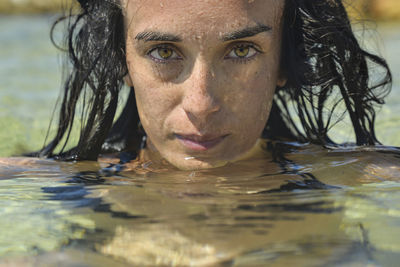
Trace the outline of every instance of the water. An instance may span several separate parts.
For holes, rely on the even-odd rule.
[[[273,151],[278,152],[291,151],[273,159],[268,152],[263,158],[216,170],[189,172],[171,170],[155,172],[148,167],[108,176],[99,175],[99,170],[107,165],[103,163],[65,163],[43,160],[16,159],[0,162],[0,224],[1,228],[0,249],[0,262],[17,264],[28,263],[75,266],[100,266],[132,264],[137,265],[200,265],[245,266],[251,265],[300,266],[319,266],[327,264],[331,266],[395,266],[400,258],[400,191],[399,150],[384,149],[380,151],[321,150],[313,146],[292,146],[288,144],[277,144]]]
[[[96,266],[155,265],[288,266],[397,266],[400,259],[400,189],[399,150],[386,147],[374,149],[322,149],[316,146],[277,143],[261,158],[215,170],[188,172],[172,170],[154,170],[151,165],[120,173],[107,173],[101,170],[109,164],[88,162],[71,163],[19,158],[0,160],[0,265],[35,266]],[[27,17],[2,16],[0,20],[0,156],[5,157],[41,147],[58,93],[61,61],[47,37],[52,16]],[[379,114],[377,132],[383,143],[400,146],[400,139],[396,133],[400,130],[398,103],[400,96],[397,78],[400,70],[400,57],[396,55],[400,40],[396,25],[378,25],[385,45],[381,50],[393,68],[395,80],[393,91],[388,103]]]

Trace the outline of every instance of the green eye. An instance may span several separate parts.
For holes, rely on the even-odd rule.
[[[162,59],[166,60],[164,59],[169,59],[173,54],[173,53],[172,49],[166,48],[158,48],[157,51],[158,54]]]
[[[175,50],[169,47],[164,47],[160,46],[162,47],[157,47],[151,50],[148,54],[149,57],[153,60],[159,62],[166,62],[172,60],[181,59],[181,58],[175,51]]]
[[[250,51],[250,47],[246,46],[242,46],[234,48],[234,54],[238,57],[242,58],[248,56],[248,55]]]
[[[251,45],[243,44],[233,47],[232,49],[226,57],[228,59],[242,59],[244,60],[252,58],[254,56],[259,53],[258,50]]]

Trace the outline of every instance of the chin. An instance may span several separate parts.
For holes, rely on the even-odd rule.
[[[191,159],[187,160],[184,160],[184,162],[169,162],[177,168],[181,170],[190,171],[202,170],[207,169],[211,169],[225,166],[228,162],[229,161],[224,161],[208,162],[197,159]]]

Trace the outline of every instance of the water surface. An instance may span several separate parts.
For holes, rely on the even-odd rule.
[[[226,266],[268,265],[283,266],[320,266],[328,264],[332,266],[395,266],[400,258],[400,190],[399,149],[377,148],[322,150],[315,146],[284,144],[277,143],[261,158],[213,170],[190,172],[173,170],[154,171],[149,163],[134,170],[111,174],[104,171],[105,164],[85,162],[77,163],[64,163],[47,160],[9,159],[0,161],[0,226],[2,230],[0,241],[0,257],[5,263],[48,264],[52,267],[62,263],[68,266],[105,266],[110,264],[161,265],[210,265],[220,264]]]

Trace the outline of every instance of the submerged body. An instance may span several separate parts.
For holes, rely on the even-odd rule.
[[[0,239],[0,263],[12,264],[83,265],[93,266],[104,265],[123,266],[127,264],[159,266],[170,265],[190,265],[205,266],[229,263],[233,266],[264,265],[284,266],[291,265],[305,266],[314,265],[360,265],[395,266],[400,257],[398,235],[400,176],[398,150],[389,148],[361,148],[334,150],[325,150],[313,145],[274,143],[270,148],[273,153],[251,160],[244,160],[222,168],[196,171],[185,171],[160,168],[147,163],[117,174],[112,174],[104,169],[99,171],[99,167],[108,167],[108,163],[81,162],[75,163],[27,159],[18,167],[18,159],[0,160],[0,202],[4,208],[0,210],[0,225],[8,230]]]

